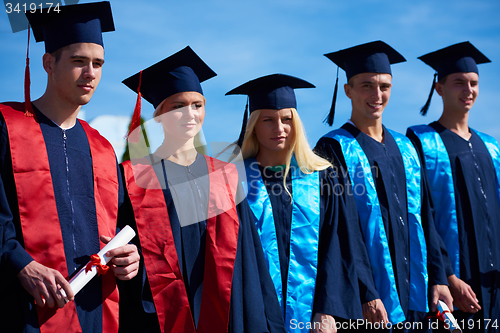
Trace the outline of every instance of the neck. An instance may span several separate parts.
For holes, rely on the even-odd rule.
[[[278,152],[274,151],[268,151],[264,149],[261,147],[256,157],[256,158],[259,163],[259,165],[266,167],[267,166],[275,166],[287,164],[286,163],[287,150],[285,149],[281,151]]]
[[[384,133],[382,123],[382,118],[373,119],[369,119],[357,117],[353,112],[351,115],[351,120],[358,129],[375,140],[379,142],[384,142]]]
[[[165,136],[164,140],[161,146],[153,154],[163,159],[167,159],[177,164],[185,166],[191,165],[196,159],[198,153],[197,152],[194,145],[194,138],[185,141],[172,138],[168,138]]]
[[[445,107],[441,116],[437,121],[446,128],[458,135],[467,140],[471,138],[471,134],[469,130],[468,123],[469,112],[455,112],[448,110],[447,111]]]
[[[79,105],[71,105],[62,101],[61,99],[51,96],[50,92],[47,91],[43,96],[33,102],[37,109],[47,117],[59,126],[64,129],[70,128],[74,126],[76,122],[78,113],[79,113],[81,106]]]

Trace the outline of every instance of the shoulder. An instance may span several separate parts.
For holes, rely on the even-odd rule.
[[[388,136],[393,138],[400,150],[414,150],[413,144],[412,144],[410,140],[407,136],[393,130],[387,129]],[[387,136],[386,139],[387,141]]]
[[[18,118],[20,115],[24,115],[24,103],[18,102],[6,102],[4,103],[0,103],[0,115],[2,123],[2,125],[6,122],[5,118],[9,115],[9,118],[15,117],[12,119],[20,119]]]
[[[86,134],[89,141],[96,141],[100,144],[107,148],[109,148],[113,149],[111,143],[103,136],[99,133],[99,131],[89,125],[86,121],[79,119],[79,121]]]
[[[0,103],[0,111],[4,112],[5,111],[20,111],[24,110],[24,103],[18,102],[3,102],[5,103]]]
[[[431,132],[429,131],[435,132],[435,129],[432,127],[428,125],[424,124],[419,124],[421,125],[415,125],[408,127],[407,132],[412,132],[417,134],[427,132]]]
[[[236,167],[234,163],[226,162],[212,157],[207,155],[201,155],[205,158],[208,165],[211,170],[215,170],[222,169],[232,172],[237,172]]]
[[[321,157],[327,159],[330,163],[334,164],[334,163],[340,151],[341,153],[340,144],[337,140],[332,137],[323,136],[317,143],[314,149],[314,152]]]
[[[472,129],[483,141],[495,144],[497,147],[498,145],[498,141],[492,136],[488,134]]]

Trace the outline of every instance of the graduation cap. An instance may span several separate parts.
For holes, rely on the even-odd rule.
[[[424,55],[419,57],[417,57],[436,71],[429,96],[426,104],[422,107],[421,112],[422,116],[426,114],[430,105],[436,81],[436,76],[438,81],[450,74],[465,72],[473,72],[478,74],[477,64],[492,62],[468,41],[466,42],[458,43],[430,53]]]
[[[94,43],[103,46],[102,32],[114,31],[114,24],[110,4],[108,1],[102,2],[62,6],[59,11],[35,11],[35,13],[26,12],[27,18],[32,28],[35,39],[38,42],[44,41],[46,53],[51,53],[65,46],[76,43]]]
[[[65,46],[75,43],[95,43],[103,46],[102,32],[114,31],[114,24],[109,1],[94,3],[63,6],[57,11],[44,10],[32,12],[26,12],[26,16],[33,31],[34,37],[37,42],[45,41],[45,49],[47,53],[51,53]],[[24,90],[25,94],[25,115],[34,117],[34,113],[31,105],[30,90],[29,49],[29,27],[28,29],[28,41],[25,74]]]
[[[249,81],[241,85],[226,93],[225,95],[234,95],[239,94],[248,96],[248,101],[245,110],[242,127],[238,141],[238,147],[241,147],[243,140],[248,118],[248,106],[251,114],[254,110],[264,109],[272,109],[279,110],[285,108],[296,108],[296,101],[294,89],[301,88],[316,88],[313,84],[299,78],[283,74],[272,74]]]
[[[346,72],[347,80],[357,74],[364,73],[379,73],[392,74],[390,65],[406,61],[404,57],[389,45],[382,41],[374,41],[349,48],[326,54],[324,55],[337,65],[337,75],[332,104],[328,117],[324,120],[331,126],[333,124],[335,109],[335,105],[338,88],[338,68],[340,67]]]
[[[168,97],[180,92],[194,91],[204,95],[200,83],[217,75],[188,45],[186,48],[141,71],[122,81],[128,87],[132,90],[138,93],[136,105],[129,133],[140,125],[141,103],[141,96],[156,108]]]

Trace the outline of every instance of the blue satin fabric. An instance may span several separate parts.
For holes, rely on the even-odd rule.
[[[290,254],[287,287],[286,304],[283,304],[282,283],[276,232],[271,204],[267,190],[261,176],[256,159],[252,158],[245,161],[248,185],[247,201],[252,209],[271,277],[274,283],[280,305],[284,314],[285,324],[291,333],[290,322],[293,318],[299,322],[306,323],[311,322],[318,261],[319,228],[320,218],[320,189],[319,172],[308,174],[302,172],[297,165],[295,159],[292,157],[291,169],[293,201],[290,241]]]
[[[409,309],[422,312],[428,312],[427,292],[421,292],[428,289],[427,254],[426,243],[422,226],[421,217],[421,170],[420,163],[417,152],[409,139],[405,136],[396,132],[389,130],[399,148],[404,162],[406,179],[407,196],[408,216],[410,238],[410,288]]]
[[[452,170],[449,156],[444,143],[439,135],[431,126],[425,125],[419,125],[410,127],[420,140],[422,148],[433,201],[436,208],[434,216],[436,229],[442,238],[445,245],[456,276],[460,279],[460,264],[459,241],[456,206],[454,183]]]
[[[365,242],[369,255],[376,287],[381,297],[388,314],[389,320],[393,323],[401,322],[405,320],[404,312],[400,304],[397,290],[392,262],[375,183],[370,165],[365,153],[355,138],[347,131],[341,128],[330,132],[324,136],[337,140],[340,143],[351,181]],[[410,310],[427,311],[427,276],[425,240],[420,220],[420,181],[412,178],[412,174],[420,171],[419,163],[415,163],[416,158],[410,158],[412,152],[408,152],[407,143],[402,143],[400,134],[395,139],[402,153],[406,171],[408,206],[410,229],[410,286]]]
[[[405,321],[405,316],[399,301],[389,247],[381,212],[375,184],[369,162],[364,152],[354,137],[346,130],[340,128],[325,135],[336,140],[340,143],[349,174],[352,184],[359,215],[364,238],[371,264],[375,284],[388,314],[389,320],[393,323]]]
[[[500,149],[497,140],[491,136],[481,132],[474,130],[481,139],[485,145],[492,158],[496,174],[496,182],[497,192],[498,196],[497,197],[500,203]]]

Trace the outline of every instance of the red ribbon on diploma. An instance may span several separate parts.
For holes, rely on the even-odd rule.
[[[451,313],[450,311],[446,310],[442,312],[441,313],[438,309],[436,315],[427,316],[426,318],[436,318],[444,323],[445,329],[449,329],[450,328],[446,320],[447,319],[445,316],[446,313]]]
[[[93,254],[92,256],[91,254],[91,259],[87,265],[85,271],[86,273],[91,270],[93,266],[96,266],[98,274],[99,275],[97,276],[106,274],[109,269],[109,266],[101,264],[101,259],[98,254]]]

